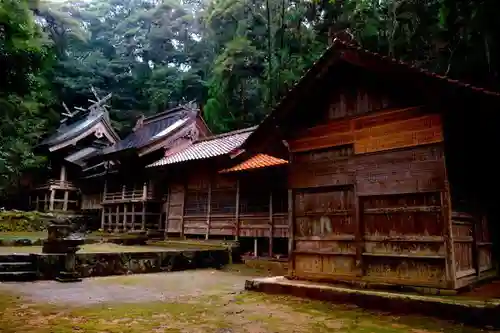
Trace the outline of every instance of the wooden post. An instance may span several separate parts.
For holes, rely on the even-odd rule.
[[[49,199],[48,194],[49,193],[45,192],[44,197],[44,211],[47,211],[49,207]]]
[[[239,177],[236,182],[236,200],[235,215],[236,231],[235,238],[236,242],[239,238],[240,228],[240,182]]]
[[[295,265],[293,252],[294,250],[294,196],[294,192],[291,188],[288,191],[288,216],[289,238],[288,251],[289,263],[289,267],[288,271],[290,276],[295,276]]]
[[[181,210],[181,232],[180,234],[181,238],[185,238],[184,233],[184,221],[185,209],[186,195],[187,189],[187,185],[184,181],[183,192],[183,196]]]
[[[455,260],[454,241],[452,225],[452,218],[450,201],[448,189],[449,188],[446,183],[445,191],[441,192],[441,199],[442,215],[444,223],[444,227],[443,234],[445,242],[446,256],[446,275],[447,279],[448,287],[454,289],[456,285],[456,271]]]
[[[145,201],[147,198],[147,182],[144,182],[143,187],[143,195],[142,199]]]
[[[119,205],[116,206],[115,224],[115,228],[114,229],[116,234],[118,232],[119,218]]]
[[[106,208],[103,206],[101,210],[101,229],[104,231],[105,220]]]
[[[479,257],[478,236],[479,232],[478,224],[481,223],[479,219],[476,218],[476,216],[473,216],[473,228],[472,232],[473,242],[472,244],[473,266],[476,271],[476,275],[479,279],[480,272]]]
[[[125,199],[126,186],[124,185],[122,185],[122,200]]]
[[[35,210],[38,211],[39,211],[39,197],[38,193],[34,194],[36,195],[36,199]]]
[[[269,249],[268,253],[269,257],[273,258],[273,242],[274,234],[273,236],[274,230],[273,211],[273,194],[272,190],[270,190],[269,203],[269,222],[270,226],[269,235]]]
[[[68,209],[68,205],[69,191],[65,190],[67,191],[64,191],[64,198],[63,207],[63,211],[67,211]]]
[[[208,192],[207,205],[207,228],[205,238],[206,239],[208,240],[210,232],[211,222],[211,205],[212,187],[212,179],[210,179],[209,184]]]
[[[55,191],[54,189],[51,190],[49,206],[49,210],[52,211],[54,210]]]
[[[254,256],[255,258],[258,257],[258,238],[254,238]]]
[[[126,232],[127,228],[127,218],[128,212],[127,205],[129,204],[125,203],[124,204],[123,224],[123,232]]]
[[[359,270],[358,271],[358,276],[365,276],[365,269],[363,265],[362,255],[364,251],[364,247],[363,236],[364,232],[362,223],[361,218],[361,209],[359,196],[357,194],[356,184],[354,187],[354,204],[353,208],[354,210],[353,214],[355,221],[356,228],[355,233],[356,266]]]
[[[143,230],[143,232],[146,228],[146,203],[144,200],[142,203],[142,219],[141,230]]]
[[[171,196],[171,190],[170,186],[168,186],[167,191],[167,195],[165,209],[165,217],[164,234],[165,239],[169,238],[168,237],[168,230],[169,212]]]
[[[132,221],[131,219],[132,225],[131,230],[135,230],[135,222],[136,218],[135,209],[135,204],[133,201],[131,205],[132,207],[132,211],[131,215]]]

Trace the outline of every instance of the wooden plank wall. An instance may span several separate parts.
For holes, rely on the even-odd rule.
[[[288,237],[287,206],[287,191],[285,182],[275,189],[262,173],[254,174],[240,174],[236,176],[221,175],[214,173],[197,171],[186,176],[185,184],[173,183],[169,184],[166,208],[168,218],[166,222],[166,234],[196,235],[208,237],[213,236],[258,237]],[[282,170],[283,176],[286,170]]]
[[[439,114],[426,114],[421,108],[406,108],[333,121],[329,123],[301,131],[289,141],[293,156],[288,182],[294,193],[294,228],[291,274],[300,278],[342,280],[364,280],[388,283],[443,287],[451,287],[454,280],[454,264],[450,261],[452,237],[448,237],[448,208],[447,184],[444,159],[443,139]]]

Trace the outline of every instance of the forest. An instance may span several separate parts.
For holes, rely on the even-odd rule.
[[[0,195],[18,186],[23,171],[44,166],[44,159],[33,154],[33,148],[42,137],[57,127],[64,103],[70,107],[87,106],[92,95],[91,86],[104,95],[112,92],[111,117],[114,125],[121,135],[126,134],[140,114],[151,115],[181,103],[193,101],[203,107],[203,115],[214,134],[258,124],[271,110],[328,46],[328,32],[348,32],[363,48],[410,62],[437,73],[495,90],[499,89],[499,46],[500,22],[496,16],[499,6],[496,0],[210,0],[94,0],[66,1],[0,0],[0,147]]]

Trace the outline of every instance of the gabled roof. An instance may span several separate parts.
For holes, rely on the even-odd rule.
[[[149,165],[148,167],[155,167],[178,163],[194,160],[201,160],[228,154],[239,148],[245,141],[255,128],[254,127],[244,129],[235,131],[209,137],[195,142],[185,149],[168,156],[166,156],[160,160]]]
[[[441,75],[402,61],[383,55],[366,50],[356,44],[344,41],[336,37],[332,44],[301,78],[288,92],[272,111],[261,123],[244,144],[241,148],[244,149],[251,145],[255,138],[265,132],[274,129],[277,121],[284,119],[293,108],[289,107],[299,98],[301,92],[306,89],[310,89],[314,82],[325,75],[328,68],[339,61],[343,61],[359,67],[368,67],[374,69],[383,68],[392,72],[403,73],[409,75],[414,75],[447,85],[487,96],[500,97],[500,93],[492,91]]]
[[[102,155],[111,154],[130,149],[139,149],[166,137],[184,125],[190,119],[194,119],[199,111],[184,106],[180,106],[155,115],[147,118],[139,119],[133,132],[123,139],[118,142],[114,145],[103,150]]]
[[[83,133],[87,130],[91,128],[95,125],[100,122],[104,123],[110,135],[112,135],[116,140],[120,139],[116,133],[113,129],[110,123],[108,114],[105,110],[94,114],[89,114],[82,118],[78,119],[73,122],[69,124],[64,123],[60,125],[56,132],[47,138],[42,141],[38,146],[53,146],[74,138]]]

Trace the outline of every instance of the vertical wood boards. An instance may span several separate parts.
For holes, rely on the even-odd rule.
[[[448,251],[446,245],[446,229],[449,218],[448,207],[442,196],[447,190],[440,115],[424,114],[420,108],[408,108],[349,119],[343,119],[303,131],[291,140],[294,162],[290,165],[289,185],[294,191],[293,222],[294,233],[290,245],[294,276],[311,279],[354,280],[358,279],[399,284],[430,286],[448,288],[452,277],[447,270]]]

